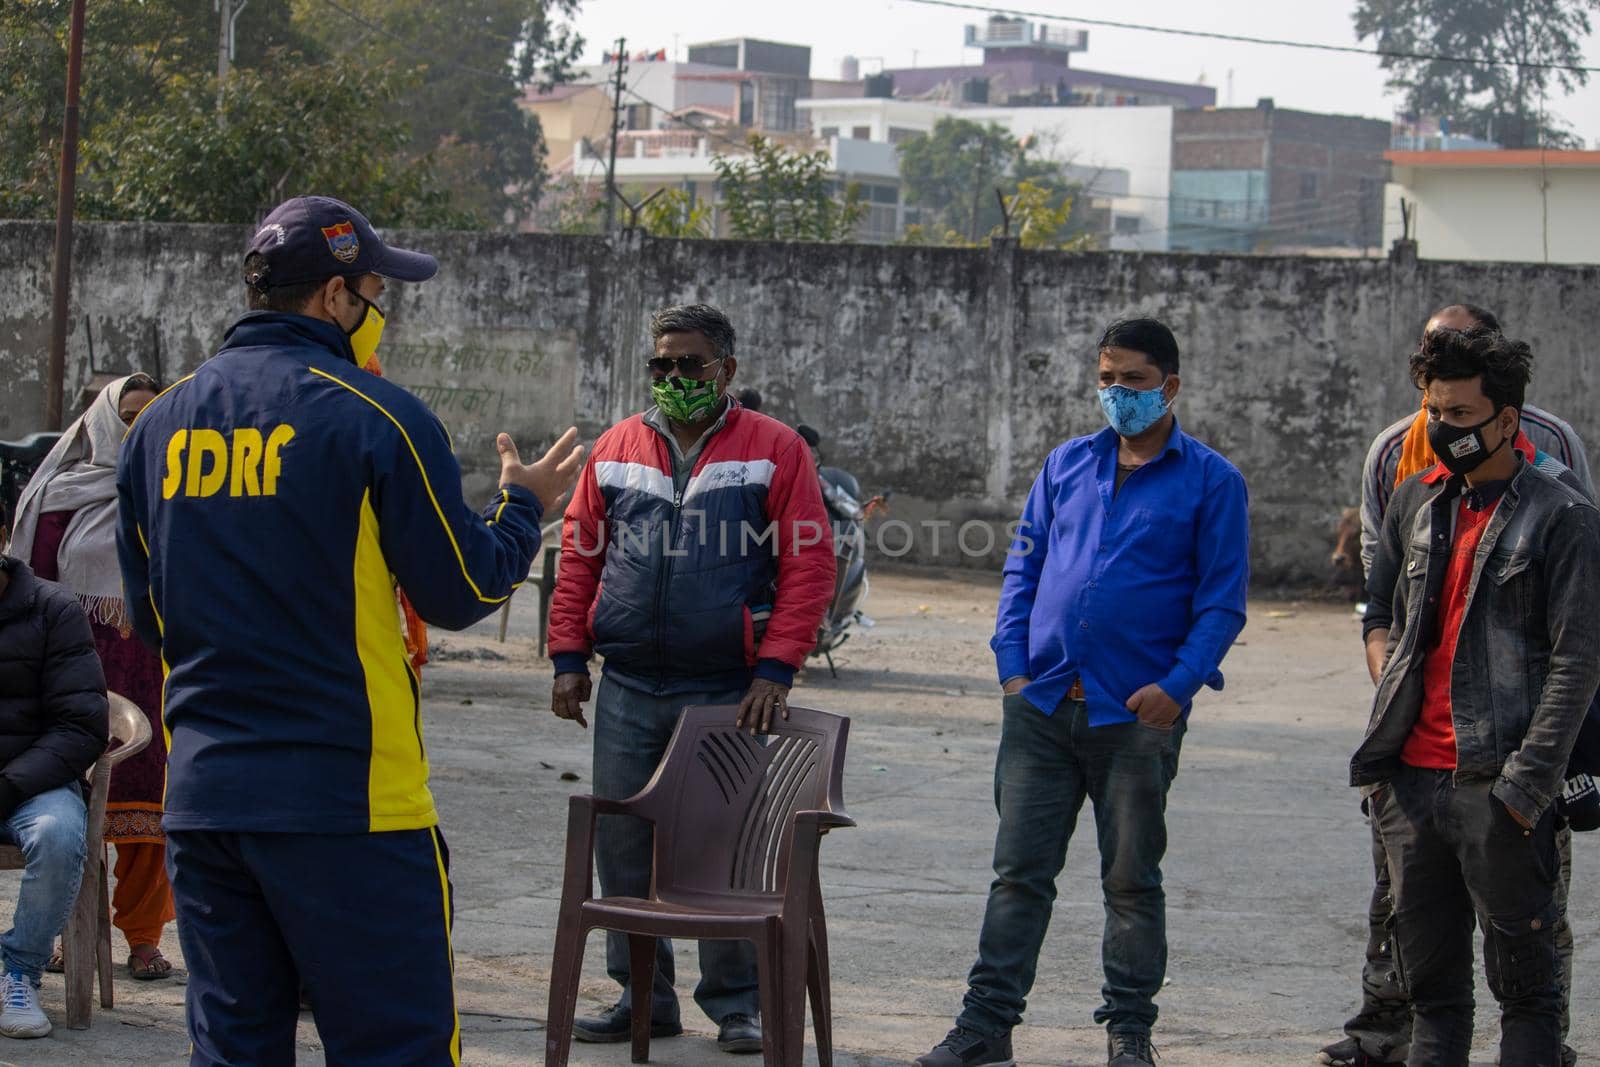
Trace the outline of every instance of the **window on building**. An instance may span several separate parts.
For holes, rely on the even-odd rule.
[[[891,126],[888,130],[888,144],[897,145],[922,135],[920,131],[904,128]]]
[[[823,140],[831,140],[838,137],[840,131],[838,126],[825,126],[820,128],[820,135]]]
[[[871,140],[871,126],[856,126],[852,128],[851,139],[867,141]]]
[[[1304,200],[1315,200],[1318,193],[1318,174],[1306,172],[1300,175],[1299,199]]]
[[[1121,235],[1128,235],[1140,233],[1141,228],[1141,220],[1140,216],[1125,215],[1114,217],[1114,233]]]
[[[652,110],[649,104],[634,104],[626,106],[626,130],[647,130],[652,128]]]

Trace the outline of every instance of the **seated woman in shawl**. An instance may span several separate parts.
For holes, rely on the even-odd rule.
[[[115,472],[118,449],[128,426],[159,391],[158,383],[144,374],[134,374],[108,384],[46,457],[19,499],[10,553],[27,561],[39,577],[59,582],[77,594],[89,616],[109,689],[131,699],[150,717],[154,741],[140,753],[116,766],[111,781],[104,836],[116,848],[113,922],[129,942],[129,970],[136,979],[165,979],[172,970],[159,948],[164,926],[175,917],[165,863],[165,839],[161,824],[166,755],[161,724],[162,672],[159,659],[132,634],[125,609],[115,543],[117,502]],[[60,970],[57,958],[49,969]]]

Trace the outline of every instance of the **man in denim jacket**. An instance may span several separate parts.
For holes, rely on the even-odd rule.
[[[1400,486],[1387,512],[1372,573],[1394,576],[1392,605],[1379,602],[1366,618],[1368,632],[1389,627],[1384,667],[1366,737],[1351,761],[1351,781],[1368,797],[1393,878],[1397,956],[1415,1006],[1410,1067],[1465,1067],[1472,1036],[1472,931],[1475,918],[1484,931],[1489,986],[1502,1007],[1502,1063],[1554,1067],[1561,1062],[1560,997],[1553,934],[1557,864],[1553,802],[1560,789],[1571,748],[1600,678],[1600,641],[1593,620],[1600,616],[1600,514],[1584,495],[1526,459],[1513,447],[1532,359],[1527,345],[1493,334],[1441,330],[1427,338],[1411,363],[1412,378],[1426,391],[1430,443],[1443,462]]]

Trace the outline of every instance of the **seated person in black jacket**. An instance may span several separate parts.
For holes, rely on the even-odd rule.
[[[0,1035],[13,1038],[44,1037],[52,1025],[38,1004],[36,990],[56,937],[63,929],[77,894],[85,858],[85,773],[107,746],[108,712],[104,677],[86,614],[75,596],[62,586],[38,579],[21,560],[0,555],[0,840],[19,846],[27,860],[11,928],[0,936]]]

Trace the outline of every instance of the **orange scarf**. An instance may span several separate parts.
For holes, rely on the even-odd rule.
[[[1439,462],[1428,441],[1427,430],[1428,419],[1424,399],[1422,408],[1414,419],[1406,434],[1394,484],[1396,488],[1409,477],[1433,467]]]
[[[404,620],[404,643],[413,668],[419,671],[422,666],[428,662],[428,635],[426,625],[402,590],[396,588],[397,601]],[[364,366],[365,370],[379,377],[383,377],[383,369],[375,353]]]

